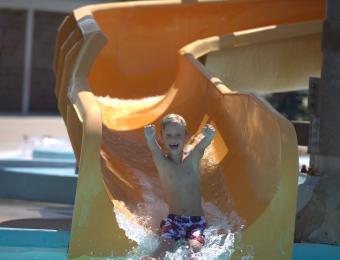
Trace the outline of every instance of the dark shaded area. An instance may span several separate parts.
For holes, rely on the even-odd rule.
[[[314,230],[321,225],[324,220],[325,208],[321,201],[322,200],[320,196],[322,196],[320,192],[316,190],[310,201],[308,203],[296,216],[295,230],[294,235],[294,241],[299,242],[313,242],[313,240],[306,240]]]
[[[1,9],[0,12],[0,110],[4,112],[21,112],[22,97],[22,93],[24,62],[25,28],[26,16],[26,11],[22,10],[5,10]]]
[[[292,121],[292,123],[295,129],[297,136],[298,141],[298,145],[307,146],[308,146],[309,142],[309,133],[310,123],[306,121]]]
[[[307,105],[308,91],[290,91],[292,92],[276,93],[265,97],[268,102],[278,111],[288,119],[290,120],[305,121],[309,121],[309,117]]]
[[[33,45],[32,68],[31,82],[30,105],[30,112],[37,112],[58,113],[56,98],[54,94],[55,80],[53,69],[54,52],[57,32],[57,30],[62,21],[67,14],[50,12],[35,11],[34,16],[34,41]]]
[[[340,214],[339,207],[340,207],[339,200],[339,189],[340,177],[337,171],[336,173],[322,175],[315,187],[312,198],[308,203],[296,216],[295,231],[294,237],[296,241],[311,243],[317,243],[335,245],[340,246],[340,240],[339,226],[338,226]]]
[[[40,229],[49,229],[66,231],[70,231],[71,227],[71,223],[72,219],[71,218],[59,219],[52,219],[32,218],[28,218],[26,219],[20,219],[5,221],[0,223],[0,227],[19,228]]]

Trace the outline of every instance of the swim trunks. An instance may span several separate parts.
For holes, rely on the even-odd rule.
[[[203,216],[185,216],[170,214],[161,221],[160,228],[160,237],[176,240],[176,241],[182,238],[187,239],[185,240],[191,239],[195,239],[199,241],[204,246],[204,235],[203,233],[206,227],[206,222]]]

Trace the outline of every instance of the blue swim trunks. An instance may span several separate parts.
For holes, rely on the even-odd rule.
[[[161,221],[160,228],[160,237],[164,238],[176,240],[183,238],[187,240],[191,239],[195,239],[199,241],[204,246],[204,235],[203,233],[206,227],[206,222],[203,216],[185,216],[170,214]]]

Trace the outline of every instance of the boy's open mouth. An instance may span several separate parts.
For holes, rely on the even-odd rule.
[[[170,149],[174,149],[174,150],[178,148],[180,146],[177,144],[171,144],[169,145]]]

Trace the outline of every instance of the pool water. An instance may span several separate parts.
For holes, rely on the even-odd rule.
[[[34,229],[0,228],[0,260],[49,260],[60,260],[67,259],[67,250],[70,234],[69,232],[52,230]]]
[[[0,260],[67,260],[67,249],[70,233],[65,231],[45,230],[16,229],[8,228],[0,228]],[[293,249],[293,260],[325,260],[340,260],[340,247],[332,246],[328,245],[296,243]],[[125,259],[139,259],[135,257],[127,258],[112,258],[86,257],[78,257],[77,259],[86,259],[90,260],[104,259],[108,260]],[[171,258],[178,259],[174,254]],[[250,255],[248,259],[253,259]],[[227,259],[229,258],[223,257],[222,259]],[[220,258],[212,258],[216,260]]]
[[[0,246],[0,260],[47,260],[67,260],[67,248],[57,248],[35,247],[12,247]],[[340,247],[331,246],[327,245],[303,244],[295,244],[293,254],[293,260],[340,260]],[[81,257],[81,259],[105,259],[110,260],[121,259],[123,258],[108,258],[86,257]]]
[[[56,248],[34,247],[11,247],[1,246],[0,249],[0,259],[3,260],[41,260],[45,259],[52,260],[67,260],[67,255],[66,248]]]
[[[340,258],[340,247],[322,244],[307,244],[303,243],[297,244],[298,243],[294,244],[293,256],[293,260],[339,260]]]

